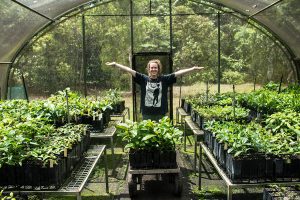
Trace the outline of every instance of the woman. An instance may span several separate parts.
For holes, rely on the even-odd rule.
[[[140,85],[141,91],[141,109],[143,120],[151,119],[157,121],[163,117],[168,111],[168,100],[167,102],[168,87],[175,83],[176,83],[176,77],[181,76],[190,72],[195,71],[199,71],[205,68],[196,66],[189,68],[180,70],[176,72],[170,74],[164,75],[161,74],[162,69],[162,65],[159,59],[155,59],[148,62],[147,67],[148,76],[144,74],[138,72],[126,66],[119,64],[115,62],[107,62],[106,65],[118,67],[120,69],[131,74],[134,78],[135,82]]]

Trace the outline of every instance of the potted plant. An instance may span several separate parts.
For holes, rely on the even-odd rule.
[[[118,135],[122,137],[122,140],[128,144],[124,147],[129,149],[129,159],[131,167],[136,168],[173,168],[177,167],[176,158],[176,144],[178,144],[182,136],[182,131],[181,131],[173,126],[170,119],[167,117],[165,117],[158,122],[149,120],[145,120],[138,123],[138,122],[127,121],[126,123],[121,123],[116,126],[118,130]]]

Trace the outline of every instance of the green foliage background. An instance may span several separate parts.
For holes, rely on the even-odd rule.
[[[26,48],[18,59],[14,67],[22,70],[30,94],[48,95],[62,89],[69,87],[75,90],[83,90],[82,25],[82,17],[78,15],[54,27],[51,31],[36,39],[34,43]],[[104,62],[115,61],[130,66],[131,43],[130,26],[130,9],[128,0],[117,0],[91,9],[85,13],[86,31],[87,84],[89,92],[110,88],[119,88],[123,90],[130,90],[131,84],[131,76],[111,67],[106,66]],[[279,82],[282,75],[285,82],[293,79],[290,63],[281,49],[269,38],[244,21],[225,13],[221,13],[221,81],[226,84],[249,83],[255,80],[259,83],[265,83],[269,81]],[[192,74],[184,77],[183,84],[190,84],[203,81],[217,82],[218,51],[217,24],[217,11],[210,7],[190,1],[175,1],[172,7],[173,71],[197,65],[207,67],[204,73]],[[133,52],[170,52],[170,32],[169,1],[152,0],[150,11],[149,1],[143,0],[136,0],[133,6]],[[11,77],[10,85],[16,85],[19,81],[19,72]]]

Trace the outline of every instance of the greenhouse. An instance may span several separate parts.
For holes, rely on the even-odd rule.
[[[171,199],[252,199],[300,199],[300,24],[300,2],[296,0],[95,0],[70,0],[66,1],[44,0],[1,0],[0,5],[0,199]]]

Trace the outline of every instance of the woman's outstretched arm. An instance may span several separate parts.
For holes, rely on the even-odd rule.
[[[204,69],[204,67],[201,67],[195,66],[190,68],[184,69],[180,69],[182,70],[177,71],[173,74],[175,74],[175,77],[181,76],[194,71],[200,71]]]
[[[106,65],[110,66],[114,66],[124,71],[130,73],[134,78],[136,75],[136,71],[126,66],[119,64],[115,62],[106,62]]]

